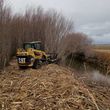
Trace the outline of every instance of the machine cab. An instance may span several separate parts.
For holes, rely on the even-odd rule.
[[[37,41],[35,42],[27,42],[23,44],[23,49],[28,50],[26,49],[32,48],[38,50],[44,51],[45,50],[43,45],[42,45],[41,41]]]

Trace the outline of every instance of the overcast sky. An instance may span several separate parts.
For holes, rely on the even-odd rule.
[[[18,12],[23,13],[26,8],[31,6],[32,7],[38,7],[39,5],[43,7],[46,10],[52,8],[58,11],[58,12],[62,12],[64,15],[73,19],[75,26],[75,30],[79,32],[82,32],[86,34],[90,37],[93,38],[94,42],[99,43],[110,43],[110,8],[110,0],[7,0],[9,4],[12,8],[14,12]]]

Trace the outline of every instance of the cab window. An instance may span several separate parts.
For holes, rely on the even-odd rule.
[[[34,48],[38,50],[41,50],[41,44],[40,43],[36,43],[35,45],[34,43]]]
[[[24,44],[24,49],[27,50],[28,48],[32,48],[31,44]]]

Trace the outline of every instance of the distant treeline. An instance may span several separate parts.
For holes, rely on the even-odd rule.
[[[69,55],[70,53],[79,52],[83,52],[87,54],[89,53],[91,41],[87,36],[81,33],[75,33],[74,30],[74,26],[72,21],[67,19],[61,14],[53,10],[44,11],[41,7],[39,7],[36,9],[27,9],[24,14],[12,14],[10,7],[9,7],[4,4],[4,0],[0,0],[0,67],[2,68],[5,64],[9,62],[10,58],[14,55],[15,55],[16,51],[17,48],[21,47],[23,42],[34,41],[40,40],[41,41],[45,44],[46,51],[49,52],[57,52],[59,57]]]

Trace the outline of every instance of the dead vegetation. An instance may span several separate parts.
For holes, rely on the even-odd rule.
[[[64,55],[67,51],[74,50],[80,50],[82,46],[83,48],[83,50],[87,50],[89,42],[88,44],[87,41],[89,41],[86,35],[79,33],[79,34],[74,32],[74,26],[72,21],[68,19],[65,18],[62,14],[55,11],[56,10],[51,10],[45,11],[40,7],[39,7],[36,9],[27,9],[24,14],[12,14],[12,12],[10,8],[7,8],[9,7],[5,5],[4,0],[0,0],[0,68],[3,68],[9,62],[11,57],[16,54],[16,52],[17,48],[21,47],[24,42],[35,41],[41,40],[45,47],[46,52],[59,54],[60,57]],[[68,36],[72,36],[68,38]],[[64,45],[66,46],[64,49]],[[72,44],[72,48],[70,48],[71,46]],[[74,42],[69,42],[72,41]],[[86,44],[85,42],[86,40]]]
[[[13,61],[10,66],[6,68],[5,73],[0,75],[0,109],[3,110],[109,110],[110,108],[110,102],[109,104],[110,98],[110,89],[95,85],[92,84],[92,85],[88,83],[88,85],[83,82],[83,80],[78,80],[74,78],[75,73],[68,69],[66,69],[57,65],[51,64],[52,65],[43,66],[41,69],[37,70],[27,69],[29,70],[18,70]]]
[[[108,50],[109,52],[110,48],[110,44],[97,44],[93,46],[94,49],[99,50]]]
[[[107,87],[99,86],[89,83],[85,84],[84,80],[77,80],[74,76],[74,72],[59,66],[55,65],[48,65],[43,67],[39,70],[34,70],[30,69],[21,71],[17,69],[16,64],[13,63],[4,70],[0,72],[0,110],[110,110],[110,89]],[[73,32],[73,23],[67,20],[60,14],[54,11],[48,10],[50,11],[44,12],[41,7],[36,10],[31,9],[26,11],[24,15],[15,14],[17,15],[12,15],[11,10],[4,5],[4,1],[0,0],[0,68],[5,67],[7,62],[9,62],[10,58],[16,53],[16,49],[22,45],[22,43],[26,41],[41,40],[45,45],[47,52],[55,52],[60,53],[59,56],[65,56],[65,52],[69,54],[78,51],[84,52],[88,54],[89,47],[90,42],[85,34],[77,33]]]
[[[106,76],[110,74],[110,54],[109,50],[105,50],[103,51],[102,49],[96,50],[98,49],[94,50],[94,55],[92,57],[88,57],[87,59],[87,63],[90,63],[91,64],[103,72]]]

